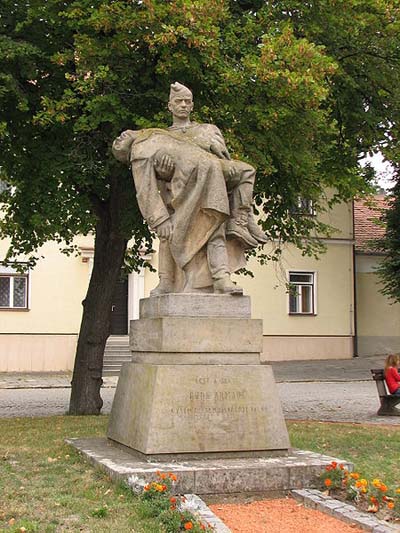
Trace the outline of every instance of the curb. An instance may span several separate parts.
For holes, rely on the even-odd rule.
[[[320,491],[316,489],[300,489],[298,490],[292,490],[291,493],[296,500],[304,504],[305,507],[318,510],[333,517],[352,525],[358,525],[361,529],[375,533],[390,533],[399,532],[399,527],[391,525],[384,521],[378,519],[373,515],[358,510],[353,505],[342,502],[324,494]]]
[[[231,530],[224,524],[220,518],[216,516],[201,498],[195,494],[183,494],[185,500],[180,505],[182,509],[190,512],[194,515],[200,518],[200,520],[205,522],[214,528],[215,533],[231,533]],[[132,474],[128,479],[127,482],[128,487],[137,495],[141,493],[145,484],[144,479]]]
[[[186,501],[183,503],[182,507],[194,514],[199,516],[201,520],[207,523],[215,529],[215,533],[231,533],[231,531],[221,520],[221,519],[214,514],[200,497],[194,494],[185,494]]]

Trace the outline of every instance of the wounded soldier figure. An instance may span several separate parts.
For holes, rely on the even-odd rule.
[[[190,121],[190,114],[193,108],[192,93],[188,88],[176,82],[171,87],[168,106],[173,116],[173,125],[167,129],[153,128],[135,131],[129,130],[122,133],[113,143],[113,154],[119,160],[131,165],[139,207],[144,218],[160,239],[159,262],[159,283],[150,296],[174,292],[206,292],[240,294],[244,291],[231,280],[231,274],[245,265],[244,251],[264,243],[268,240],[254,219],[252,211],[252,198],[255,176],[255,169],[247,163],[231,160],[223,137],[219,129],[211,124],[200,124]]]

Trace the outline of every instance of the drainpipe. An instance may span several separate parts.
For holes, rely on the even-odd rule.
[[[353,317],[354,325],[353,348],[353,357],[359,357],[358,350],[358,340],[357,317],[357,298],[356,275],[356,243],[355,226],[354,203],[354,198],[352,201],[352,224],[353,228],[352,232],[353,234],[352,257],[353,281]]]

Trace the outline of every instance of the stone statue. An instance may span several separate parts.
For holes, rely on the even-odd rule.
[[[116,158],[131,165],[139,207],[144,218],[160,239],[159,262],[159,285],[152,291],[151,296],[174,292],[210,292],[226,294],[242,294],[243,290],[231,281],[231,274],[245,265],[244,251],[266,242],[266,237],[252,216],[252,198],[255,176],[255,169],[242,161],[231,160],[223,136],[218,128],[211,124],[200,124],[189,120],[193,106],[192,92],[181,83],[173,83],[171,87],[168,107],[172,114],[173,124],[167,129],[152,128],[138,131],[126,130],[113,142],[113,153]]]

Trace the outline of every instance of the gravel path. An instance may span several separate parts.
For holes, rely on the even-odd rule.
[[[37,417],[66,414],[69,404],[70,388],[54,388],[52,389],[4,389],[0,390],[0,418],[21,417]],[[109,413],[110,411],[115,389],[108,388],[102,390],[102,396],[104,403],[103,413]]]
[[[301,383],[279,383],[278,388],[281,399],[285,417],[289,419],[300,419],[334,421],[357,422],[400,425],[400,417],[376,417],[376,411],[379,406],[379,402],[374,382],[312,382]],[[33,417],[65,414],[68,408],[70,388],[56,388],[54,389],[0,389],[0,417]],[[115,388],[102,388],[102,395],[104,402],[103,413],[110,413]]]
[[[379,407],[379,400],[374,382],[368,381],[360,382],[336,382],[296,383],[279,383],[278,387],[285,416],[289,419],[302,419],[315,420],[387,424],[400,425],[400,417],[386,417],[376,416],[376,412]]]
[[[350,524],[346,524],[335,518],[327,515],[317,510],[304,508],[291,498],[256,501],[243,504],[215,504],[210,506],[211,510],[231,529],[232,533],[286,533],[290,532],[303,533],[362,533],[362,530]]]

